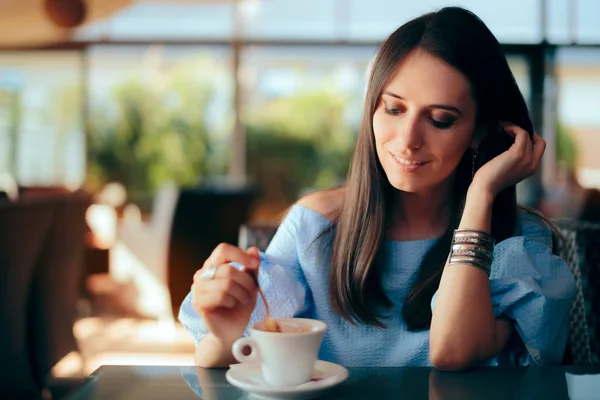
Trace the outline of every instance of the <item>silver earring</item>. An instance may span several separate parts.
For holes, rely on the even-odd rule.
[[[476,145],[478,146],[474,148],[472,154],[472,179],[474,178],[475,172],[475,166],[476,158],[478,154],[478,149],[479,145]]]

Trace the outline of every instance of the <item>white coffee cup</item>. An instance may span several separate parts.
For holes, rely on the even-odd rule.
[[[257,322],[249,329],[250,337],[239,338],[233,345],[232,351],[235,358],[240,362],[254,361],[260,363],[264,381],[267,385],[275,387],[287,387],[301,384],[310,381],[325,329],[328,328],[326,324],[318,320],[297,318],[276,319],[283,332],[266,332],[264,321]]]

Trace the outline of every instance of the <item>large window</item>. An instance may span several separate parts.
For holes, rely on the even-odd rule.
[[[600,187],[600,163],[597,158],[600,151],[600,115],[597,111],[600,89],[600,51],[596,48],[584,49],[567,48],[559,50],[558,55],[557,75],[559,87],[558,96],[559,135],[558,140],[558,154],[563,166],[575,172],[580,183],[585,187]]]
[[[249,46],[243,52],[240,81],[244,89],[243,119],[247,135],[248,176],[257,181],[262,189],[263,198],[256,213],[257,218],[274,217],[304,192],[316,189],[328,188],[344,182],[348,168],[352,150],[363,115],[364,96],[366,89],[369,65],[376,51],[376,47],[364,46]],[[511,54],[509,63],[526,99],[530,100],[529,64],[526,57]]]
[[[60,185],[77,186],[83,183],[85,176],[85,136],[83,126],[81,79],[81,56],[79,52],[55,51],[45,52],[0,52],[0,172],[9,173],[22,185]]]
[[[109,181],[117,181],[125,184],[131,199],[151,196],[163,182],[170,181],[183,186],[196,185],[201,179],[226,174],[229,157],[228,145],[232,124],[232,98],[233,88],[229,48],[223,47],[174,46],[95,46],[89,50],[89,94],[91,141],[89,150],[90,184],[97,187]]]
[[[320,46],[307,47],[254,46],[243,49],[241,80],[244,90],[244,102],[243,119],[247,136],[247,168],[249,177],[258,182],[262,190],[263,200],[256,211],[256,218],[270,218],[286,207],[302,193],[310,190],[329,187],[342,183],[347,173],[348,163],[362,116],[368,64],[376,49],[369,47],[350,47]]]
[[[124,183],[131,198],[150,197],[163,182],[170,181],[185,186],[240,170],[231,156],[247,149],[246,171],[279,210],[305,191],[332,186],[344,180],[351,151],[362,116],[368,66],[375,51],[374,45],[412,17],[450,5],[466,6],[480,16],[502,43],[537,44],[546,36],[551,43],[597,42],[600,32],[592,17],[599,7],[594,0],[517,0],[481,2],[477,0],[401,2],[390,0],[309,0],[305,2],[245,0],[233,3],[197,3],[137,2],[108,18],[97,20],[74,31],[73,40],[109,44],[88,46],[84,51],[0,52],[0,170],[14,174],[21,184],[80,184],[86,176],[92,190],[114,180]],[[589,67],[575,66],[573,57],[559,54],[559,101],[561,126],[570,132],[574,142],[587,142],[595,125],[580,99],[593,96],[596,77]],[[509,63],[539,126],[542,108],[540,92],[531,93],[531,66],[526,55],[509,54]],[[588,147],[578,153],[578,171],[585,181],[595,182],[594,171]],[[233,68],[238,44],[241,60],[237,77],[242,101],[239,110],[234,105],[236,83]],[[245,143],[235,119],[237,109],[247,135]],[[88,134],[89,143],[85,143],[84,117]],[[559,159],[566,153],[558,146]],[[233,47],[231,39],[243,39]],[[164,40],[170,45],[151,44]],[[533,75],[539,83],[540,70]]]

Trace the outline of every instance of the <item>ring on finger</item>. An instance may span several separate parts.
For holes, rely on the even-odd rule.
[[[210,266],[203,272],[201,274],[198,279],[206,281],[210,281],[211,280],[215,277],[217,270],[218,266]]]

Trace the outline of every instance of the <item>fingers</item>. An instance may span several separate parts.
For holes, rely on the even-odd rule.
[[[541,136],[534,132],[533,148],[534,160],[537,165],[540,161],[545,151],[546,146],[546,142],[545,141]]]
[[[204,268],[197,271],[194,275],[194,283],[201,288],[208,286],[211,286],[207,284],[216,281],[230,281],[235,283],[248,292],[252,292],[255,288],[254,280],[249,275],[247,272],[241,271],[229,264],[222,264],[217,267],[215,276],[210,280],[206,281],[201,278]],[[204,289],[200,290],[204,292]]]
[[[257,268],[260,262],[259,258],[253,256],[243,251],[239,247],[224,243],[220,243],[215,249],[206,261],[205,260],[204,266],[211,266],[223,264],[231,262],[236,262],[251,268]]]
[[[239,303],[245,305],[250,303],[251,299],[248,290],[232,280],[226,279],[216,279],[197,286],[197,292],[200,296],[207,295],[210,297],[216,294],[223,294],[222,298],[231,297]]]
[[[541,136],[534,132],[532,141],[528,132],[520,127],[508,122],[500,121],[499,124],[506,132],[515,138],[515,145],[516,154],[519,159],[528,170],[529,173],[534,172],[537,170],[546,147],[546,143]]]
[[[227,293],[222,291],[204,292],[199,292],[193,289],[192,304],[195,310],[200,313],[213,310],[219,308],[234,308],[238,303],[236,299]]]
[[[260,253],[258,248],[256,247],[251,247],[247,249],[246,253],[253,257],[260,259]]]
[[[256,247],[251,247],[247,249],[246,253],[252,258],[258,261],[256,266],[257,268],[260,264],[260,253],[258,248]],[[249,267],[251,268],[249,269],[254,269],[256,272],[256,268]]]
[[[247,291],[252,293],[256,288],[256,286],[253,279],[247,272],[239,270],[229,264],[225,264],[218,268],[216,276],[217,279],[230,280],[236,283]]]
[[[194,276],[194,283],[192,286],[192,299],[194,306],[199,312],[208,311],[221,307],[230,308],[235,308],[238,304],[245,305],[251,303],[252,299],[256,298],[257,288],[253,280],[247,272],[241,271],[229,264],[222,264],[217,267],[215,276],[209,280],[204,280],[200,278],[202,269],[197,272]]]
[[[256,297],[257,288],[254,280],[247,271],[256,271],[260,263],[260,254],[256,247],[249,248],[246,252],[235,246],[223,243],[219,245],[205,262],[202,268],[194,274],[194,283],[192,287],[192,301],[195,309],[200,312],[208,311],[221,307],[230,308],[251,303]],[[203,276],[207,269],[217,266],[216,271],[212,277]],[[233,262],[241,264],[245,267],[241,270],[229,264]]]
[[[520,158],[527,157],[527,155],[531,153],[532,145],[529,137],[529,133],[525,130],[518,126],[504,121],[502,121],[499,123],[503,130],[512,136],[515,140],[515,147],[516,153]]]

